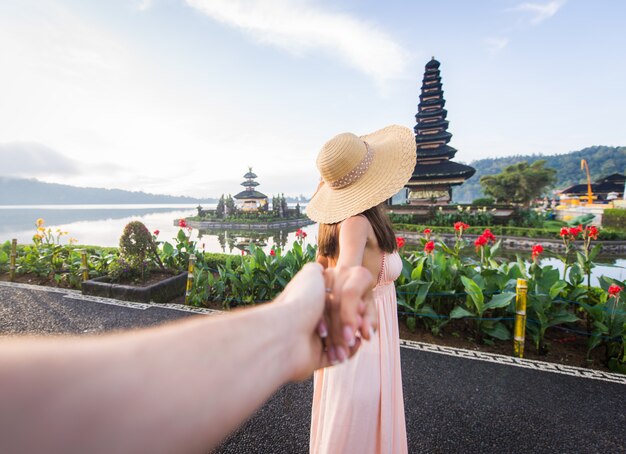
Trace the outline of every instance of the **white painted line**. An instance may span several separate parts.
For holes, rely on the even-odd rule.
[[[466,359],[482,361],[511,366],[525,368],[534,370],[597,380],[626,385],[626,375],[619,374],[584,368],[521,358],[491,353],[469,350],[461,348],[443,346],[432,344],[401,339],[400,342],[401,347],[410,349],[456,357]]]
[[[12,288],[45,292],[52,293],[63,294],[65,298],[79,300],[83,300],[97,303],[117,306],[140,310],[145,310],[152,307],[157,308],[162,308],[209,315],[214,314],[221,313],[221,311],[205,308],[196,307],[177,304],[171,304],[143,303],[126,301],[110,298],[87,295],[85,295],[79,290],[59,288],[29,284],[0,281],[0,286]]]

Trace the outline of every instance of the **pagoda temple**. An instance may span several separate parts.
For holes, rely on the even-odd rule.
[[[252,168],[250,166],[248,172],[242,177],[247,179],[240,184],[246,189],[233,197],[237,200],[238,208],[244,211],[258,211],[266,207],[268,203],[268,199],[266,195],[256,190],[256,188],[260,184],[255,180],[258,176],[252,172]]]
[[[422,84],[420,99],[416,116],[417,123],[414,129],[417,148],[417,162],[411,178],[407,184],[409,204],[448,204],[452,197],[452,186],[459,185],[475,174],[475,168],[451,161],[458,150],[448,145],[452,135],[448,130],[447,112],[444,108],[445,104],[439,67],[441,63],[433,58],[425,66],[425,72]]]

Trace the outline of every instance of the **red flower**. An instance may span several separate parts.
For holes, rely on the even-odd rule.
[[[496,241],[496,237],[495,236],[490,230],[491,229],[485,229],[482,235],[483,236],[484,236],[487,241],[490,242],[494,242]]]
[[[424,229],[423,233],[426,235],[430,235],[432,232],[432,230],[428,228]]]
[[[572,227],[568,229],[568,234],[573,238],[571,239],[575,239],[582,230],[583,229],[579,226],[580,227]]]
[[[599,234],[599,230],[594,226],[588,226],[586,229],[587,236],[592,239],[595,240],[597,240]]]
[[[271,249],[269,253],[270,256],[276,256],[276,253],[274,249]]]
[[[460,221],[459,221],[454,224],[454,227],[457,232],[458,231],[462,232],[463,230],[467,230],[470,226],[467,224]]]
[[[244,256],[245,254],[245,250],[241,250],[241,255]]]
[[[532,259],[535,260],[542,252],[543,254],[544,249],[541,244],[536,244],[536,245],[532,247]]]
[[[488,240],[486,236],[482,235],[475,240],[475,245],[477,249],[484,246],[488,243]]]
[[[614,297],[617,298],[619,297],[619,293],[623,290],[623,288],[616,284],[611,284],[611,285],[608,289],[608,291],[609,295]]]
[[[153,234],[156,236],[158,236],[160,234],[160,230],[156,229],[158,230],[154,230]]]
[[[303,240],[307,236],[306,232],[304,232],[301,228],[296,231],[296,237],[301,240]]]
[[[424,249],[424,251],[428,254],[432,253],[434,251],[435,245],[434,241],[429,241],[425,244]]]
[[[560,236],[563,237],[567,236],[569,233],[569,229],[566,227],[562,227],[560,231]]]
[[[405,239],[402,237],[396,237],[397,248],[400,249],[405,245]]]
[[[178,226],[182,228],[188,227],[188,226],[185,219],[180,219],[178,223]]]

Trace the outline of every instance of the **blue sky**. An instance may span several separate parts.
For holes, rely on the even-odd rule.
[[[625,145],[626,67],[626,2],[604,0],[369,1],[246,0],[0,0],[0,157],[4,174],[72,184],[200,196],[216,196],[224,192],[235,193],[249,164],[259,176],[260,190],[267,193],[311,194],[316,185],[315,156],[325,140],[340,132],[366,133],[393,123],[413,127],[424,66],[433,54],[440,60],[453,147],[458,148],[457,161],[517,154],[568,152],[592,145]]]

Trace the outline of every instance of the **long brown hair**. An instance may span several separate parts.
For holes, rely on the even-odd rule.
[[[361,213],[366,217],[372,226],[379,245],[380,249],[386,252],[390,253],[395,251],[397,247],[395,236],[390,219],[379,204]],[[339,227],[340,223],[326,224],[320,223],[318,231],[318,255],[336,260],[339,255]]]

